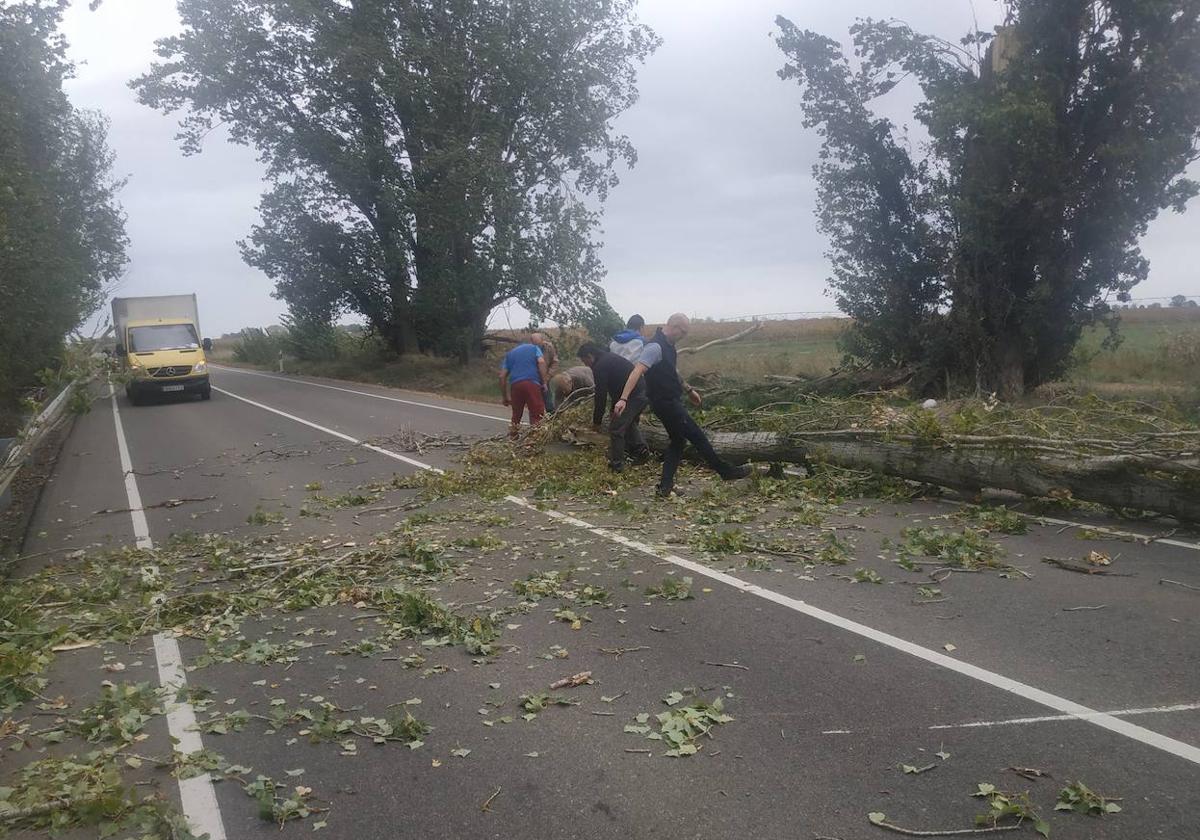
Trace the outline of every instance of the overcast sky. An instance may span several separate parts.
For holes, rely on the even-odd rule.
[[[812,168],[819,145],[813,132],[802,127],[798,88],[775,77],[784,58],[771,39],[774,17],[781,13],[800,25],[843,39],[856,16],[900,17],[922,31],[955,40],[973,25],[970,0],[676,0],[641,0],[641,16],[664,40],[641,72],[639,101],[616,126],[634,141],[640,159],[606,203],[604,230],[607,296],[621,314],[639,311],[653,322],[680,308],[694,315],[719,317],[782,312],[820,312],[835,309],[825,290],[825,241],[815,230]],[[119,295],[199,293],[204,332],[211,335],[276,322],[284,307],[270,296],[272,282],[240,260],[236,244],[258,218],[254,208],[264,185],[253,151],[212,136],[201,155],[184,158],[173,138],[177,121],[138,104],[126,83],[150,66],[154,40],[178,30],[179,22],[170,0],[107,0],[96,13],[87,10],[87,0],[76,0],[64,24],[79,70],[68,91],[77,106],[101,109],[109,116],[118,172],[131,178],[121,197],[128,219],[131,264]],[[1143,244],[1152,263],[1151,278],[1133,292],[1138,298],[1200,293],[1200,280],[1192,266],[1200,259],[1193,206],[1189,216],[1162,215]],[[1000,21],[999,2],[974,0],[981,29]],[[903,122],[912,103],[893,96],[888,114]],[[527,316],[515,308],[508,315],[514,326],[523,326]],[[507,313],[499,311],[492,323],[504,326]]]

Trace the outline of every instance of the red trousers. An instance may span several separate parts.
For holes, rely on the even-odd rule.
[[[545,412],[545,407],[542,389],[540,383],[529,380],[525,380],[511,384],[510,389],[510,397],[512,412],[512,422],[514,430],[520,423],[527,406],[531,425],[538,425]]]

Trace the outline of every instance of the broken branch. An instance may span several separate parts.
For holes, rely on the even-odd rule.
[[[740,339],[762,328],[763,322],[755,321],[748,327],[730,336],[722,338],[715,339],[695,347],[684,347],[677,350],[677,354],[695,354],[713,346],[729,343]]]

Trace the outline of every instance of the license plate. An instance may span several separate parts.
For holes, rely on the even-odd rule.
[[[185,385],[165,385],[160,389],[164,392],[179,392],[185,389]]]

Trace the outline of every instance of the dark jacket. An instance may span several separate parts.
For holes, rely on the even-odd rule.
[[[631,362],[612,352],[601,351],[593,362],[592,369],[594,380],[594,398],[593,425],[601,424],[609,399],[614,405],[620,398],[633,366]],[[645,389],[640,380],[631,397],[644,397]]]
[[[647,383],[650,404],[669,402],[681,398],[683,393],[682,381],[677,370],[677,352],[675,346],[667,340],[660,329],[647,344],[658,344],[662,351],[662,359],[649,368],[644,376]]]

